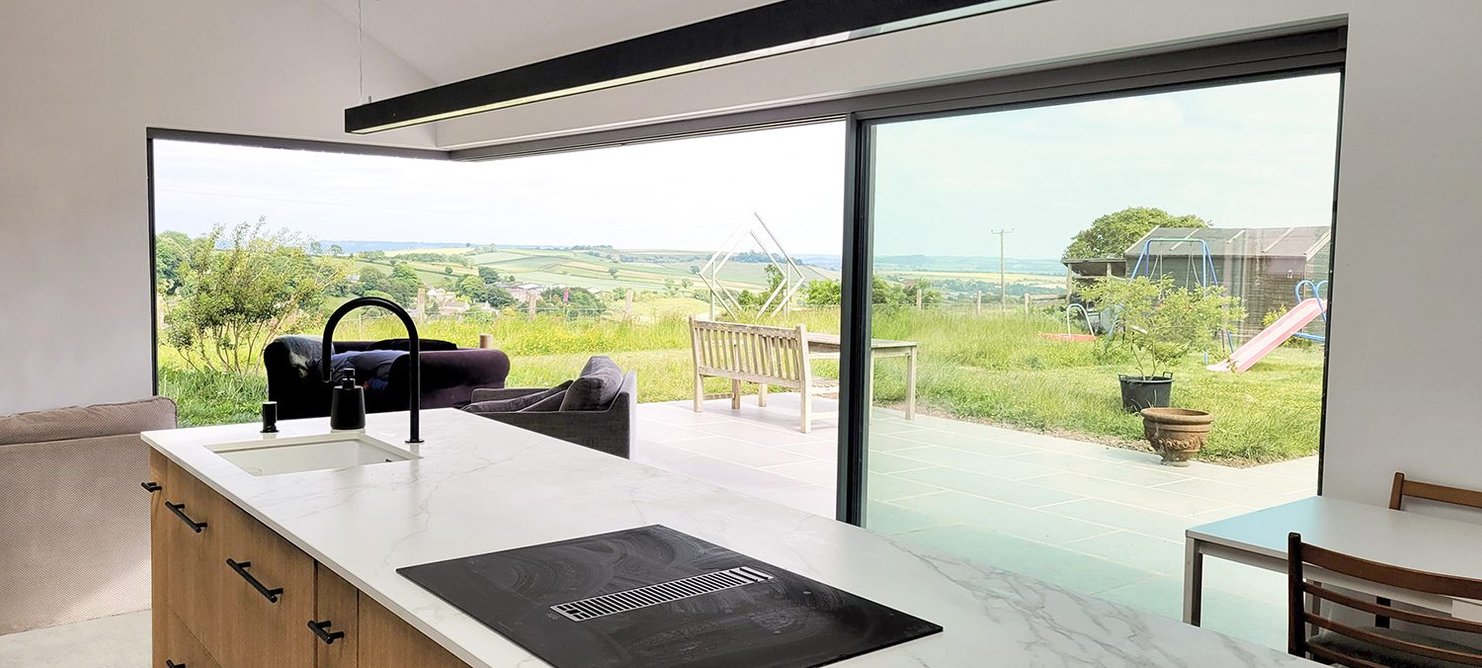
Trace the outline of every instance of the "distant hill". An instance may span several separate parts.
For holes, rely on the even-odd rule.
[[[996,256],[907,255],[876,257],[874,263],[875,270],[883,272],[918,271],[947,272],[998,272],[1000,259]],[[1056,259],[1005,258],[1004,269],[1007,273],[1061,276],[1065,273],[1065,267]],[[836,255],[801,255],[796,258],[811,265],[836,271],[841,270],[841,258]]]
[[[473,244],[462,242],[415,242],[393,241],[357,240],[319,240],[320,246],[327,249],[332,246],[338,246],[346,253],[352,253],[378,251],[390,251],[424,249],[436,248],[445,249],[466,247],[471,248],[481,244]]]

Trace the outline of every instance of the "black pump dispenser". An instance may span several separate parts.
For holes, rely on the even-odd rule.
[[[364,428],[366,410],[364,393],[361,387],[356,384],[353,371],[347,371],[340,380],[340,384],[332,389],[330,415],[330,427],[334,430],[358,430]]]

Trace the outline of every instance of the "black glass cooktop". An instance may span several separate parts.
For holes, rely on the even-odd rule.
[[[824,665],[941,631],[940,626],[660,525],[651,526],[403,568],[398,572],[558,668],[694,667],[807,668]]]

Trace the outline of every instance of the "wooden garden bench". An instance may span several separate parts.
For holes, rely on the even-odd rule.
[[[691,331],[695,373],[694,380],[694,410],[702,412],[704,398],[703,381],[705,377],[729,378],[732,382],[731,400],[733,409],[740,409],[741,382],[759,383],[758,405],[765,406],[769,384],[796,391],[801,395],[801,432],[811,432],[812,410],[812,397],[823,392],[836,391],[836,387],[820,386],[815,383],[811,369],[806,326],[790,328],[718,322],[691,318]]]

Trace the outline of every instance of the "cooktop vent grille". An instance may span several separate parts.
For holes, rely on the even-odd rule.
[[[775,578],[771,575],[752,568],[743,566],[608,594],[600,596],[554,605],[551,609],[573,621],[578,622],[663,604],[742,586],[768,581]]]

